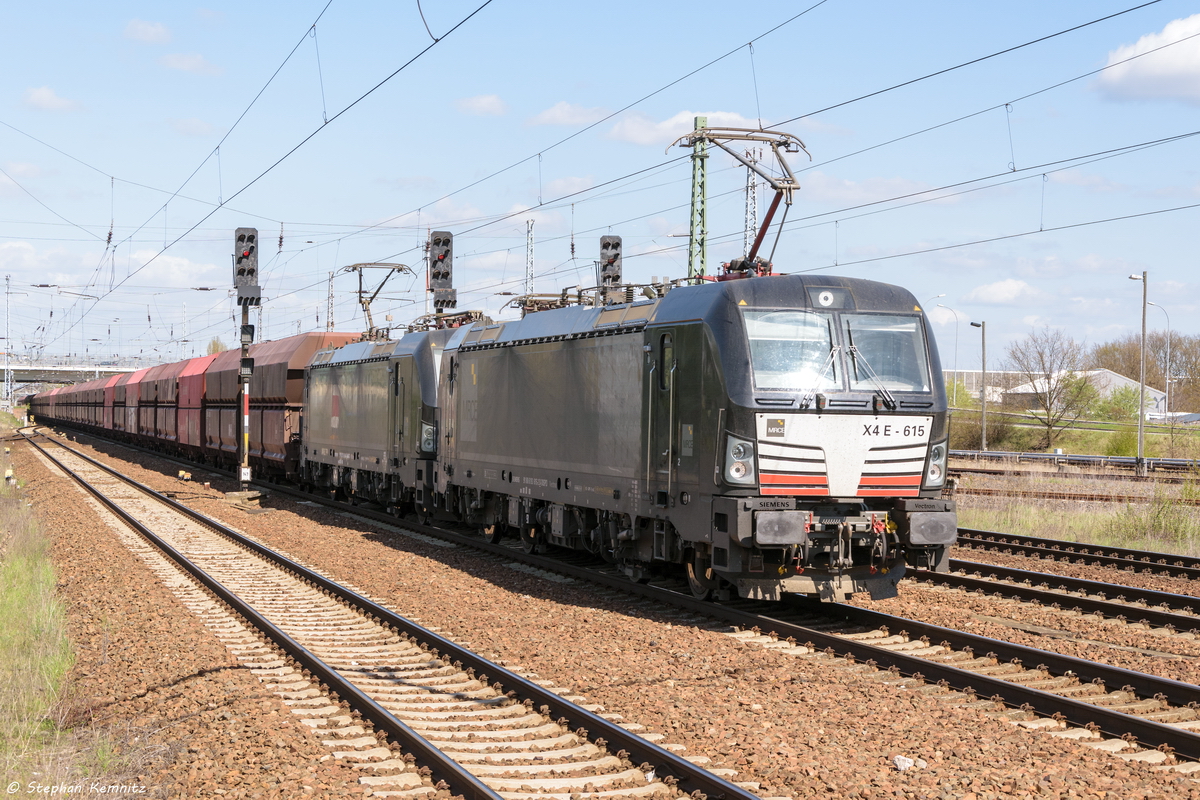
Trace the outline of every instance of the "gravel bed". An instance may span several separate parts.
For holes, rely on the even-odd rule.
[[[62,711],[67,724],[111,739],[116,750],[116,768],[128,765],[128,784],[145,787],[145,796],[193,798],[208,797],[242,798],[341,797],[362,796],[356,771],[329,756],[329,750],[302,726],[281,700],[241,666],[192,613],[121,543],[91,501],[84,498],[71,480],[52,473],[27,447],[14,447],[12,455],[17,475],[28,481],[26,495],[51,542],[60,595],[68,608],[69,632],[77,658],[69,677],[71,695]]]
[[[1011,642],[1195,684],[1200,682],[1200,639],[1187,634],[1175,635],[1133,624],[1001,598],[987,597],[912,581],[901,583],[900,597],[878,602],[855,596],[854,605]],[[1065,608],[1071,607],[1071,597],[1065,597],[1061,602]],[[1132,621],[1138,618],[1134,608],[1126,614]]]
[[[1025,797],[1200,798],[1200,784],[1184,776],[1102,754],[1065,740],[1029,732],[886,682],[864,665],[789,656],[676,621],[657,610],[580,584],[548,581],[463,549],[432,544],[313,506],[274,496],[263,503],[273,511],[251,516],[225,505],[216,490],[234,488],[229,482],[216,482],[212,490],[174,479],[178,466],[139,455],[138,459],[161,472],[130,468],[130,475],[160,490],[178,492],[181,499],[339,580],[351,583],[403,613],[467,642],[484,655],[524,666],[655,732],[666,734],[665,742],[686,746],[688,755],[710,757],[709,767],[738,770],[736,780],[759,782],[763,796],[973,798]],[[894,765],[897,755],[926,763],[902,772]],[[209,478],[200,468],[192,470],[198,482]]]
[[[991,564],[1033,571],[1148,589],[1200,598],[1200,584],[1194,580],[1140,572],[1133,572],[1108,566],[1097,566],[1060,560],[1053,561],[1012,554],[1006,554],[1001,551],[956,546],[952,551],[952,558],[986,564]],[[1195,608],[1200,613],[1200,601]]]

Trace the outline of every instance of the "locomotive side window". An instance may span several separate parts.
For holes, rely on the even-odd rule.
[[[834,356],[832,319],[831,315],[802,311],[759,311],[745,310],[743,314],[750,346],[751,362],[756,387],[761,390],[783,390],[822,391],[840,388],[839,366]]]
[[[660,359],[658,372],[660,389],[665,391],[669,388],[671,377],[671,366],[674,360],[672,335],[668,334],[663,334],[660,339]]]
[[[871,376],[872,370],[886,389],[894,391],[931,392],[926,344],[920,319],[916,316],[847,314],[842,316],[846,346],[856,348],[848,354],[848,369],[852,390],[874,390],[876,385]]]

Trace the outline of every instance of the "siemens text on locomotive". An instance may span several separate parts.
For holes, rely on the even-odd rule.
[[[252,456],[256,471],[419,518],[457,519],[491,537],[517,536],[528,551],[549,545],[586,550],[620,565],[636,581],[672,565],[683,571],[697,597],[720,592],[770,600],[790,592],[834,600],[859,591],[890,597],[907,565],[943,571],[957,528],[953,501],[943,499],[948,426],[946,395],[937,350],[925,315],[911,292],[884,283],[826,276],[768,276],[681,286],[650,300],[598,306],[574,305],[529,314],[519,320],[411,332],[397,340],[347,342],[347,334],[308,334],[252,347],[256,363],[277,363],[275,375],[252,401]],[[157,368],[159,375],[103,379],[34,396],[31,409],[39,421],[67,423],[216,463],[232,463],[223,414],[230,390],[220,356]],[[128,408],[154,408],[140,425]]]

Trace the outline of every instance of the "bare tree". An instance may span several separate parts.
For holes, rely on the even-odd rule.
[[[1165,391],[1168,368],[1171,378],[1170,411],[1195,412],[1200,411],[1200,336],[1172,332],[1168,351],[1166,333],[1162,331],[1149,331],[1147,337],[1146,381],[1148,386]],[[1136,381],[1139,375],[1139,363],[1141,343],[1139,334],[1132,333],[1094,347],[1089,355],[1090,366],[1107,368]]]
[[[207,354],[212,355],[220,353],[228,349],[227,345],[218,337],[214,337],[209,343],[207,347]]]
[[[1061,330],[1047,327],[1039,331],[1034,331],[1024,340],[1010,344],[1007,349],[1007,356],[1010,367],[1025,378],[1033,402],[1044,429],[1044,447],[1050,447],[1061,430],[1087,413],[1097,395],[1096,391],[1079,372],[1084,363],[1085,353],[1082,346]]]

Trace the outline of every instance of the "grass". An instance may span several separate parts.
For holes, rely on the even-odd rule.
[[[1200,497],[1200,485],[1193,481],[1181,484],[1140,484],[1101,481],[1072,481],[1069,474],[1033,473],[1022,476],[987,479],[966,475],[961,481],[1019,490],[1048,490],[1146,496],[1146,502],[1125,503],[975,496],[961,493],[957,498],[959,524],[963,527],[1085,543],[1194,556],[1200,556],[1200,507],[1178,502],[1182,499],[1194,500]]]
[[[1135,456],[1137,451],[1136,424],[1124,423],[1087,423],[1087,427],[1069,427],[1058,432],[1051,447],[1045,445],[1044,428],[1030,426],[1030,419],[1018,415],[988,412],[988,446],[990,450],[1018,452],[1047,452],[1057,448],[1071,454]],[[1200,431],[1194,426],[1147,425],[1145,429],[1145,456],[1151,457],[1200,459]],[[961,411],[951,415],[950,449],[975,450],[980,448],[980,415],[974,411]]]
[[[50,556],[50,542],[24,500],[21,481],[0,481],[0,756],[6,787],[17,781],[23,794],[31,781],[43,787],[120,783],[138,784],[136,777],[171,761],[178,745],[151,744],[149,740],[162,729],[141,728],[122,721],[100,723],[93,719],[94,706],[73,695],[70,673],[75,654],[68,635],[65,605],[56,595],[56,576]],[[0,450],[0,475],[10,467],[8,455]],[[0,419],[0,435],[9,433],[14,421]],[[160,788],[150,787],[149,795],[161,796]]]
[[[18,485],[7,481],[0,485],[0,530],[4,538],[0,546],[0,754],[8,780],[49,782],[51,776],[64,776],[69,767],[62,763],[67,751],[55,714],[66,689],[66,676],[73,662],[72,649],[66,631],[65,607],[55,595],[55,575],[49,556],[49,545],[26,506]],[[8,457],[1,458],[0,468],[9,469]]]

